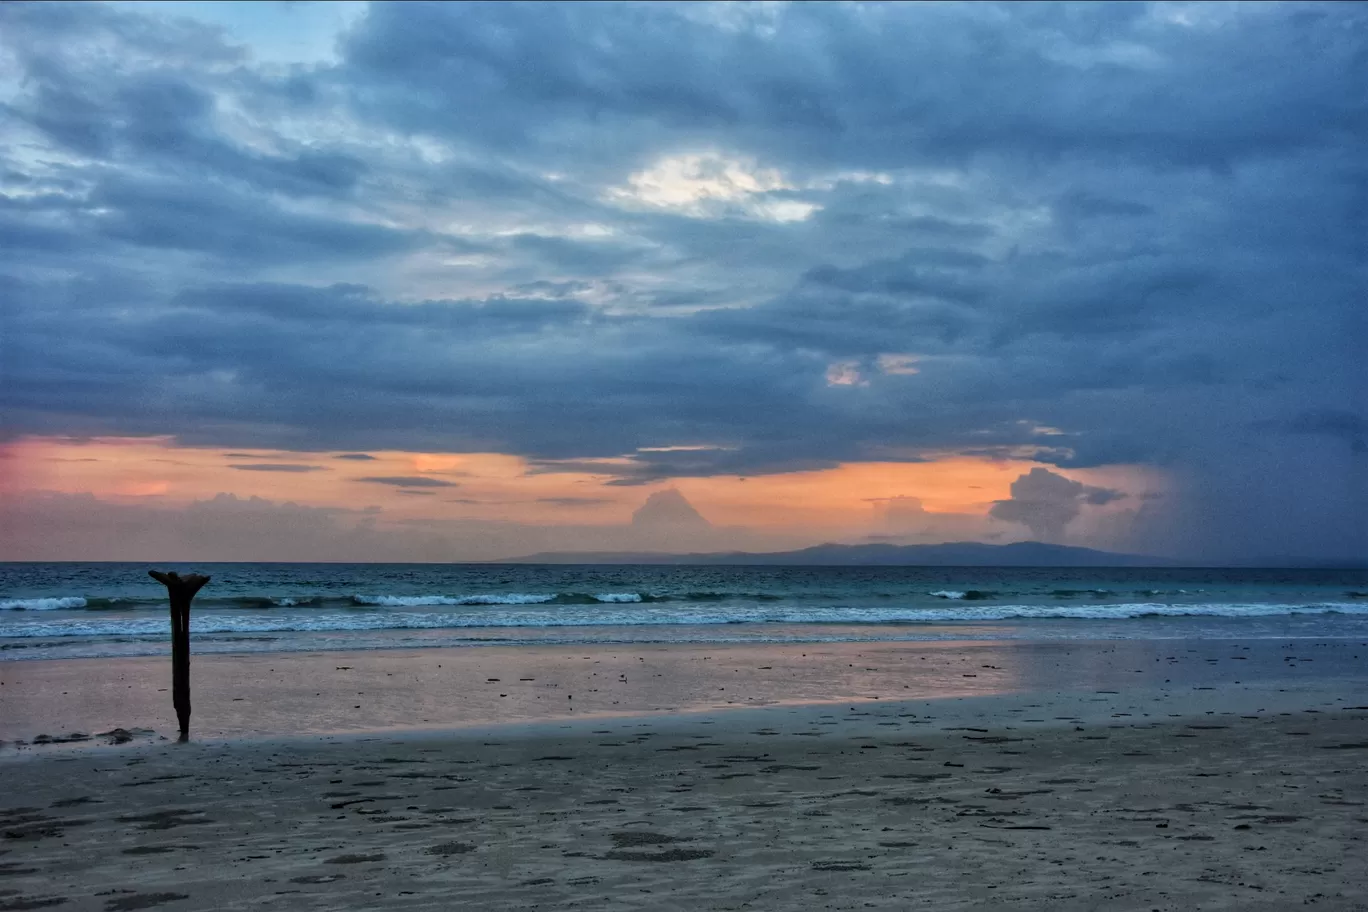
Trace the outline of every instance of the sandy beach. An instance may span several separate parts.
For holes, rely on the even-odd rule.
[[[182,746],[148,732],[117,748],[99,738],[46,748],[10,746],[0,767],[7,783],[0,809],[0,909],[478,908],[859,909],[865,908],[1204,909],[1368,908],[1363,842],[1368,833],[1368,699],[1352,643],[1156,643],[1059,646],[894,644],[733,650],[672,647],[654,652],[442,650],[407,655],[411,675],[456,666],[453,681],[500,677],[467,686],[466,712],[433,719],[419,700],[390,732],[307,717],[305,696],[321,674],[401,675],[392,654],[271,655],[278,679],[237,671],[277,694],[276,710],[263,705],[254,734],[232,697],[210,696],[213,661],[197,661],[197,718],[210,733]],[[38,723],[110,722],[81,662],[8,663],[3,667],[6,728]],[[585,708],[535,712],[535,684],[577,685],[598,684],[573,694]],[[102,664],[102,687],[166,663]],[[395,695],[355,694],[368,721],[393,711]],[[843,702],[814,702],[801,683],[824,675]],[[65,710],[52,684],[60,681],[91,699]],[[1137,664],[1141,649],[1169,650],[1158,672]],[[122,728],[138,729],[144,707],[135,698]],[[335,733],[281,736],[289,711],[300,730]],[[521,706],[502,725],[485,706]],[[909,699],[888,699],[896,676],[908,683]],[[702,692],[704,688],[737,688],[737,703]],[[170,732],[169,706],[153,728]],[[520,675],[519,653],[539,672]],[[855,681],[874,692],[848,696]]]

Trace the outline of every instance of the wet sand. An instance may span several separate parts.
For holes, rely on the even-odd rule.
[[[489,647],[356,652],[293,653],[195,656],[192,661],[193,733],[199,739],[471,727],[632,715],[678,715],[769,706],[862,703],[893,699],[935,701],[1028,694],[1056,695],[1114,691],[1134,698],[1116,710],[1142,713],[1153,700],[1216,699],[1260,703],[1251,693],[1325,686],[1347,698],[1367,680],[1368,644],[1341,640],[1131,640],[1127,641],[834,643],[828,644]],[[169,657],[0,662],[0,750],[39,736],[89,735],[114,729],[174,734]]]
[[[1191,644],[1173,643],[1166,678],[1128,666],[1137,655],[1075,645],[1071,668],[1039,669],[1033,681],[1073,680],[1055,691],[1000,686],[971,693],[824,704],[776,701],[764,706],[701,707],[684,698],[690,681],[726,688],[752,652],[688,678],[679,669],[717,660],[674,650],[655,663],[633,651],[638,674],[681,677],[674,710],[652,714],[537,715],[503,726],[466,714],[468,726],[440,733],[214,738],[184,744],[140,738],[120,748],[11,749],[0,765],[0,909],[474,908],[853,909],[1210,909],[1368,909],[1368,696],[1349,643],[1218,644],[1178,659]],[[949,681],[950,669],[987,652],[931,654],[916,644],[897,652],[908,664],[943,663],[923,681]],[[626,653],[614,665],[604,651],[593,674],[631,675]],[[771,671],[799,671],[782,651],[763,650]],[[496,661],[493,651],[465,650],[455,663]],[[1093,688],[1126,675],[1145,680],[1132,687]],[[1042,652],[1024,649],[1016,661],[1042,664]],[[542,675],[563,666],[543,655]],[[1175,668],[1192,662],[1191,681]]]

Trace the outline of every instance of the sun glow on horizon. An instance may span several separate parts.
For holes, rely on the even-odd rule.
[[[983,528],[994,502],[1010,498],[1012,482],[1041,464],[1027,459],[994,459],[950,453],[930,454],[923,461],[847,463],[830,468],[750,476],[679,477],[638,485],[609,484],[615,476],[591,470],[632,464],[627,458],[578,465],[532,464],[522,457],[500,453],[304,452],[185,447],[168,438],[29,438],[8,444],[0,491],[91,495],[103,501],[180,507],[226,494],[281,503],[380,514],[389,522],[491,521],[566,527],[623,525],[651,492],[673,486],[717,528],[739,528],[817,538],[866,536],[884,529],[895,516],[917,520],[926,535],[971,536]],[[1163,480],[1138,467],[1114,467],[1107,470],[1069,473],[1086,484],[1106,484],[1136,494],[1161,486]]]

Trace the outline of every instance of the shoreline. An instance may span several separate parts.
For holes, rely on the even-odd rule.
[[[724,912],[805,908],[1090,911],[1280,910],[1305,904],[1339,912],[1368,908],[1368,870],[1359,862],[1368,832],[1368,686],[1358,641],[962,643],[626,649],[573,647],[196,658],[197,708],[189,744],[147,733],[118,748],[91,749],[91,742],[7,751],[0,764],[10,788],[0,800],[0,908],[220,910],[369,908],[415,910],[637,909]],[[0,679],[0,719],[13,726],[13,710],[97,719],[114,706],[125,722],[146,711],[164,733],[174,731],[166,660],[9,662],[24,675]]]
[[[1116,640],[1182,641],[1193,640],[1368,640],[1368,605],[1327,603],[1310,606],[1261,606],[1290,609],[1233,616],[1189,611],[1189,606],[1078,606],[1059,610],[1073,613],[1048,616],[1009,613],[1002,616],[968,617],[949,609],[942,617],[923,609],[915,620],[868,617],[839,619],[680,619],[668,622],[614,619],[546,624],[448,624],[441,613],[423,615],[429,608],[415,608],[421,624],[408,615],[371,627],[382,615],[363,613],[346,617],[346,626],[296,628],[295,623],[315,623],[318,616],[292,620],[283,614],[242,612],[197,615],[191,626],[195,655],[262,655],[467,648],[618,647],[816,645],[834,643],[1066,642]],[[74,635],[62,625],[86,619],[57,611],[7,613],[32,626],[20,635],[0,636],[0,664],[11,662],[165,657],[169,654],[166,618],[117,618],[118,612],[100,610],[98,622],[133,623],[137,629],[125,636],[114,630]],[[1162,608],[1173,611],[1105,616],[1105,612],[1119,607]],[[368,623],[349,627],[359,618]]]

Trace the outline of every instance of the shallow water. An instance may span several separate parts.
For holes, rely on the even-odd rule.
[[[1253,569],[598,566],[327,564],[207,564],[175,568],[210,573],[214,579],[195,602],[192,623],[196,652],[283,652],[452,646],[540,644],[838,642],[876,641],[1368,637],[1368,571]],[[161,654],[169,649],[164,589],[146,576],[148,565],[110,563],[0,564],[0,660]]]

